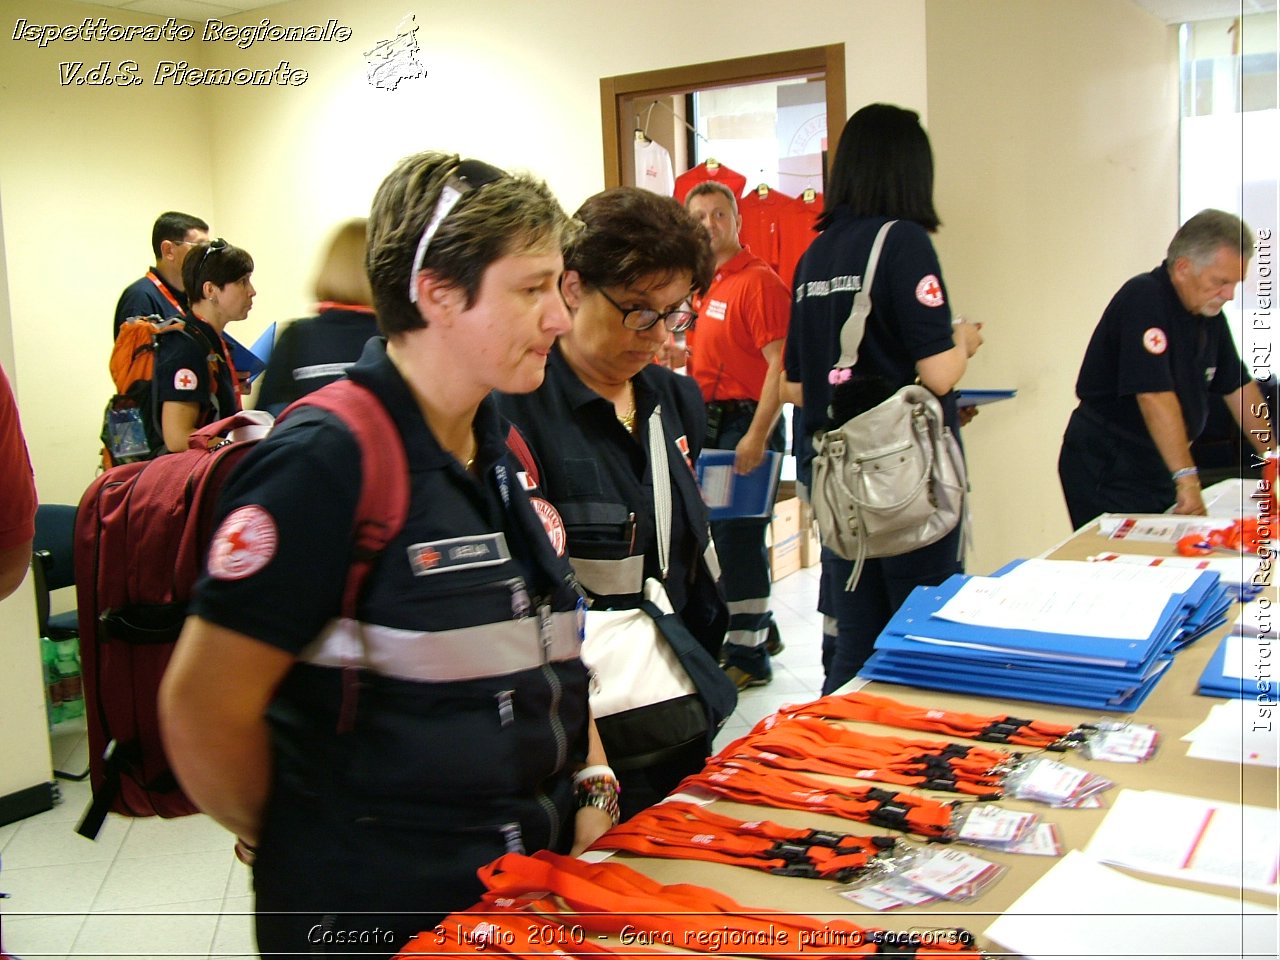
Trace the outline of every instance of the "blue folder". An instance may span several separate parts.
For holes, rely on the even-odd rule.
[[[747,517],[765,517],[772,514],[781,466],[782,454],[767,450],[764,460],[756,469],[744,476],[733,472],[735,450],[703,449],[699,455],[696,466],[696,473],[699,485],[708,504],[711,520]]]
[[[967,655],[995,659],[1007,658],[1010,654],[1045,659],[1119,667],[1133,667],[1148,661],[1172,642],[1182,624],[1180,596],[1170,596],[1151,634],[1143,639],[1091,637],[1040,631],[995,628],[959,623],[934,617],[933,613],[954,596],[968,578],[956,574],[937,587],[916,587],[890,621],[884,632],[931,642],[940,649],[949,645],[963,645]]]
[[[1258,693],[1257,682],[1240,677],[1226,677],[1226,637],[1224,636],[1203,669],[1196,692],[1202,696],[1222,696],[1237,700],[1248,700]]]
[[[984,678],[962,676],[947,670],[917,670],[885,663],[878,652],[874,654],[859,671],[860,676],[876,680],[959,693],[997,697],[1003,699],[1015,699],[1118,712],[1131,712],[1141,705],[1162,677],[1171,660],[1166,657],[1159,660],[1157,669],[1136,687],[1126,692],[1111,693],[1079,689],[1064,683],[1036,686],[1016,681],[1005,682],[993,671],[992,675]]]

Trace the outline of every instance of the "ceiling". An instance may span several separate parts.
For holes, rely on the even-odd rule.
[[[197,22],[212,18],[222,18],[275,5],[282,0],[91,0],[92,5]],[[1277,5],[1276,0],[1131,0],[1160,20],[1171,24],[1189,21],[1232,17],[1244,14],[1273,12]]]

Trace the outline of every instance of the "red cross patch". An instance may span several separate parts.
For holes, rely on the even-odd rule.
[[[1157,355],[1164,353],[1167,348],[1168,344],[1167,336],[1163,330],[1157,327],[1147,328],[1143,335],[1143,346],[1150,354]]]
[[[935,275],[929,274],[922,278],[917,285],[915,293],[918,301],[922,304],[929,307],[939,307],[945,302],[940,282]]]
[[[410,548],[409,560],[416,575],[421,575],[424,571],[429,571],[438,565],[442,559],[442,555],[430,544],[426,544],[417,549]]]
[[[553,548],[558,556],[564,557],[566,550],[566,530],[562,519],[551,503],[540,497],[531,496],[529,500],[542,523]]]
[[[246,505],[233,510],[223,521],[211,541],[208,557],[208,571],[216,580],[243,580],[263,569],[275,556],[278,543],[277,527],[272,516],[260,505]]]
[[[194,373],[190,369],[182,368],[175,372],[173,383],[176,390],[194,390],[197,385],[197,379]]]

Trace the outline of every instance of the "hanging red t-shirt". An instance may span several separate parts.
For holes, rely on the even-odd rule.
[[[690,190],[699,183],[709,180],[723,184],[732,192],[735,198],[740,197],[746,185],[746,177],[722,164],[711,167],[706,161],[680,175],[675,179],[674,198],[683,205]]]
[[[738,202],[741,224],[739,239],[762,259],[779,275],[790,290],[796,264],[814,237],[813,226],[822,209],[820,203],[808,204],[772,188],[762,197],[759,190],[751,191]]]

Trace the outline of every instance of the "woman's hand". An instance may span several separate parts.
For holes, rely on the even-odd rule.
[[[767,438],[758,438],[748,431],[735,447],[735,453],[734,472],[740,475],[745,475],[756,469],[763,462],[766,451]]]
[[[574,842],[569,855],[576,857],[580,855],[612,826],[612,820],[609,814],[599,807],[588,805],[578,809],[575,819],[575,831]]]

